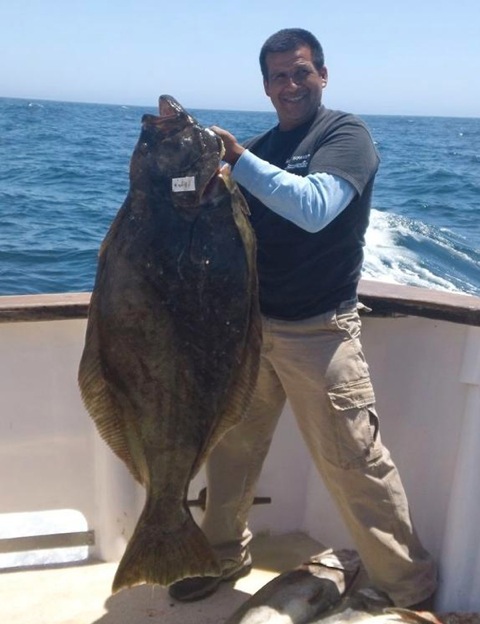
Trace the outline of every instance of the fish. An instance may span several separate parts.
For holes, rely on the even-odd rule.
[[[317,615],[326,611],[338,603],[352,585],[359,572],[361,563],[358,553],[353,550],[344,549],[338,550],[328,549],[311,557],[309,561],[292,570],[283,573],[273,579],[254,594],[231,615],[225,624],[305,624]]]
[[[112,585],[112,592],[144,583],[167,586],[186,577],[221,574],[219,562],[201,529],[196,525],[186,501],[189,484],[221,437],[244,418],[255,387],[262,339],[256,264],[256,243],[245,199],[222,161],[224,147],[221,138],[190,115],[172,96],[162,95],[159,99],[159,115],[143,114],[140,134],[130,161],[128,192],[101,245],[88,315],[85,342],[78,369],[78,382],[83,402],[99,433],[146,491],[145,505],[118,566]]]
[[[347,595],[331,610],[309,621],[309,624],[439,624],[434,615],[428,612],[419,612],[407,609],[394,607],[387,595],[372,587],[363,587]]]
[[[469,612],[466,611],[462,612],[443,612],[435,614],[435,621],[433,621],[433,624],[480,624],[480,613],[476,612]]]

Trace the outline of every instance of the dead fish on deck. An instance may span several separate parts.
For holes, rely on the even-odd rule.
[[[85,345],[79,369],[79,384],[84,402],[101,436],[146,489],[146,504],[117,570],[112,591],[146,582],[166,586],[185,577],[220,574],[219,564],[202,532],[195,523],[186,503],[188,485],[221,435],[242,419],[250,400],[257,377],[261,332],[258,306],[255,243],[244,198],[226,171],[218,171],[224,144],[211,130],[204,128],[170,96],[160,96],[160,116],[143,115],[141,133],[131,159],[129,192],[101,247],[95,284],[91,299]]]
[[[309,621],[308,624],[437,624],[430,614],[391,606],[391,602],[387,595],[372,588],[362,588],[345,597],[331,610]]]
[[[448,612],[436,613],[434,617],[433,624],[480,624],[480,612],[470,612],[464,611],[462,612]]]
[[[306,563],[293,570],[281,574],[268,583],[252,596],[227,620],[225,624],[305,624],[320,613],[326,611],[339,602],[344,594],[350,588],[360,569],[360,558],[354,550],[333,550],[329,549],[313,557]]]

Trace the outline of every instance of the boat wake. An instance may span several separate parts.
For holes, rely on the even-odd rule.
[[[480,253],[470,247],[459,237],[447,229],[441,229],[406,217],[380,211],[373,209],[371,215],[371,221],[366,237],[365,258],[363,272],[363,278],[399,284],[430,288],[447,291],[480,295],[480,277],[478,269],[480,261]]]

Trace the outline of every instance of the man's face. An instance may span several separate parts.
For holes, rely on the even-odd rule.
[[[313,64],[311,48],[305,45],[293,51],[274,53],[268,53],[266,57],[267,78],[264,82],[265,91],[276,109],[281,130],[291,130],[312,118],[321,102],[322,92],[327,83],[328,76],[326,66],[318,71]]]

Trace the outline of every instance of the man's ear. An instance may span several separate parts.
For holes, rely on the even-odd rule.
[[[318,72],[322,79],[322,88],[325,88],[328,82],[328,70],[326,66],[323,66],[321,70]]]

